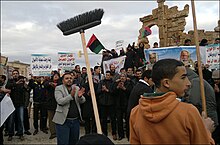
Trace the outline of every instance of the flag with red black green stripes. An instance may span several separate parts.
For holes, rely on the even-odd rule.
[[[106,49],[104,47],[94,34],[93,34],[87,44],[87,47],[89,47],[89,49],[93,52],[97,54],[103,49]]]

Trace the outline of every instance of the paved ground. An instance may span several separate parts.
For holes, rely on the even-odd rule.
[[[41,131],[39,131],[37,135],[28,135],[24,135],[25,140],[23,141],[20,140],[17,136],[13,136],[13,137],[12,141],[7,141],[8,137],[4,137],[4,144],[9,144],[7,145],[16,144],[24,144],[22,145],[29,144],[56,144],[56,138],[52,139],[49,139],[50,133],[46,134]],[[129,141],[128,143],[127,138],[125,138],[120,141],[116,140],[116,141],[113,140],[111,135],[110,131],[108,134],[111,136],[107,136],[116,144],[129,144]],[[30,123],[31,127],[30,132],[33,134],[34,130],[33,125],[33,119],[31,116],[30,121]],[[84,135],[84,128],[82,127],[81,126],[80,133],[81,136]]]
[[[52,139],[49,139],[50,133],[46,134],[41,131],[40,130],[38,134],[33,136],[34,135],[24,135],[25,140],[23,141],[22,141],[16,136],[14,136],[12,141],[7,141],[7,138],[9,137],[4,137],[4,144],[56,144],[56,138]],[[120,141],[116,140],[115,142],[112,138],[112,136],[107,136],[116,144],[127,144],[129,143],[126,138],[125,138]],[[85,128],[81,127],[81,135],[84,135],[84,129]],[[32,134],[34,131],[33,127],[30,131]]]

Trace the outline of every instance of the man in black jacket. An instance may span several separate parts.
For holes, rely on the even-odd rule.
[[[116,134],[116,125],[115,108],[115,100],[113,94],[113,81],[111,78],[111,72],[106,70],[105,79],[100,82],[97,91],[98,99],[97,99],[99,107],[101,124],[102,128],[103,134],[107,136],[108,135],[107,126],[107,120],[108,116],[110,117],[111,121],[112,133],[114,141],[115,140],[117,139]]]
[[[34,135],[36,135],[38,132],[38,122],[39,110],[40,112],[40,128],[44,133],[48,134],[47,129],[47,110],[45,105],[46,103],[46,89],[42,81],[40,76],[37,76],[36,79],[36,81],[32,79],[29,82],[28,86],[32,89],[33,89],[33,97],[34,105],[33,103],[34,109],[34,126],[35,130],[33,134]]]
[[[19,136],[20,140],[24,140],[23,133],[24,129],[24,123],[23,125],[24,119],[24,113],[25,95],[25,91],[27,91],[27,86],[24,81],[24,77],[19,76],[19,71],[17,70],[13,70],[12,75],[12,79],[9,80],[6,86],[6,88],[11,90],[10,96],[12,100],[13,104],[15,108],[15,110],[9,117],[9,134],[8,141],[10,141],[12,140],[12,136],[14,136],[15,117],[16,115],[17,119],[17,133],[15,133]]]
[[[151,87],[155,84],[152,81],[151,74],[151,70],[148,70],[144,71],[141,77],[141,78],[133,88],[130,94],[128,102],[127,113],[127,117],[129,121],[131,111],[136,105],[137,107],[140,98],[140,94],[141,95],[145,93],[153,93],[153,89]],[[130,133],[126,134],[129,135],[129,134]]]

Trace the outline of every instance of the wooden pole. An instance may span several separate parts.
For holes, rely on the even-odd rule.
[[[99,115],[97,105],[96,98],[95,94],[94,89],[92,78],[91,70],[90,69],[90,65],[88,57],[88,54],[86,46],[86,42],[84,32],[83,30],[81,33],[80,31],[82,43],[84,54],[87,70],[87,72],[89,84],[91,95],[93,107],[95,118],[96,125],[97,129],[97,133],[100,134],[102,134],[102,131],[100,123]]]
[[[195,7],[194,0],[191,0],[192,10],[193,19],[194,29],[194,36],[196,47],[196,52],[198,64],[199,79],[200,81],[200,88],[202,103],[202,109],[205,113],[205,117],[207,117],[206,102],[205,94],[204,89],[204,84],[202,70],[201,63],[200,50],[199,46],[198,37],[197,25],[196,18]]]

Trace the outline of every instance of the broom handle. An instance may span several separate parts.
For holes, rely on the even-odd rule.
[[[98,134],[102,134],[102,131],[100,123],[99,115],[97,107],[96,97],[95,95],[94,88],[93,84],[91,71],[90,69],[90,65],[88,57],[88,54],[86,46],[86,42],[84,32],[83,30],[81,33],[80,31],[82,43],[83,47],[84,55],[86,63],[87,71],[88,78],[90,90],[91,94],[93,107],[95,118],[96,123],[97,131]]]
[[[202,71],[201,64],[200,49],[199,47],[198,36],[197,26],[196,19],[195,9],[194,0],[191,0],[192,10],[193,17],[194,31],[194,36],[196,47],[196,52],[198,64],[199,79],[200,81],[200,88],[202,103],[202,110],[205,112],[204,116],[205,114],[205,118],[207,118],[206,101],[204,89],[204,84]]]

